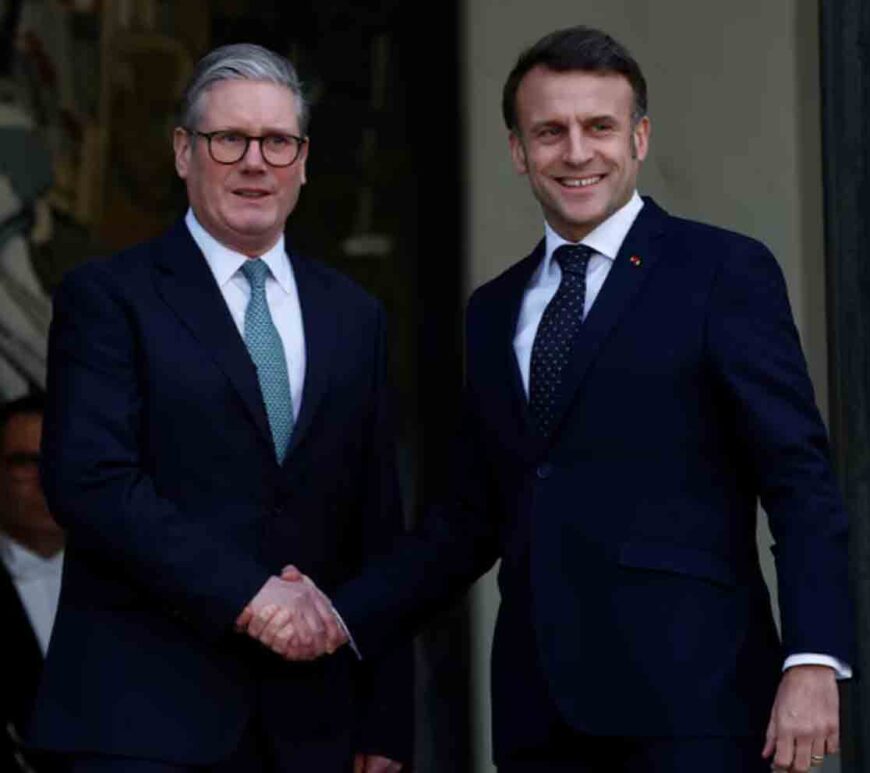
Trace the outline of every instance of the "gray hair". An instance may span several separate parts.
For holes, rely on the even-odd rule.
[[[306,134],[309,116],[309,108],[300,79],[292,63],[284,57],[256,44],[241,43],[221,46],[206,54],[196,65],[182,97],[180,112],[180,122],[183,127],[194,128],[200,116],[202,98],[206,91],[217,82],[231,80],[247,80],[274,83],[287,88],[295,97],[297,115],[302,135]]]

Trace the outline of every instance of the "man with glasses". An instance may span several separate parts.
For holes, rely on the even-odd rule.
[[[3,622],[5,660],[2,678],[4,687],[0,692],[0,708],[3,731],[0,735],[0,770],[51,771],[50,762],[23,748],[21,739],[30,714],[56,612],[63,561],[64,534],[50,514],[40,485],[38,469],[44,400],[36,394],[17,399],[0,406],[0,618]]]
[[[334,650],[347,639],[325,596],[307,580],[280,577],[283,565],[293,562],[327,591],[358,572],[375,552],[384,550],[401,524],[391,439],[386,417],[384,315],[381,306],[349,280],[286,249],[283,230],[306,180],[308,110],[295,71],[287,60],[255,45],[231,45],[210,52],[195,68],[173,141],[177,172],[186,185],[190,206],[183,220],[155,240],[70,272],[56,294],[49,358],[49,390],[43,471],[49,500],[69,534],[64,590],[32,730],[33,743],[61,753],[74,771],[316,771],[320,773],[397,771],[408,754],[411,684],[408,648],[361,661],[348,646],[324,660],[289,664],[280,654],[283,645],[305,648],[323,637]],[[278,610],[268,631],[251,624],[253,613],[266,607]]]

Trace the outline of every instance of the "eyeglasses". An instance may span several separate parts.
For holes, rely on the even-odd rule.
[[[210,132],[204,132],[184,127],[188,134],[202,137],[207,140],[209,155],[215,162],[226,165],[237,163],[245,156],[252,140],[258,142],[261,154],[266,163],[274,167],[286,167],[292,165],[298,158],[308,139],[290,134],[268,134],[260,136],[250,136],[237,131],[225,130]]]

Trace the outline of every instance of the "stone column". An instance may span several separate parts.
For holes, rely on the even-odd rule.
[[[856,610],[856,647],[854,668],[865,677],[846,686],[843,770],[852,773],[870,770],[870,682],[866,678],[870,664],[870,139],[870,5],[863,0],[824,0],[820,1],[821,69],[825,235],[827,266],[830,416],[835,461],[851,520],[850,546],[853,587]]]

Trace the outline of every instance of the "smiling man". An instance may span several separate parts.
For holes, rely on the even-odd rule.
[[[549,34],[521,55],[504,86],[503,107],[513,162],[544,210],[544,237],[531,254],[473,293],[467,312],[465,413],[451,492],[430,511],[423,534],[361,578],[335,591],[332,599],[364,657],[382,651],[500,558],[501,603],[493,642],[492,697],[495,759],[503,773],[760,773],[771,768],[804,772],[839,750],[837,677],[849,676],[851,617],[847,577],[846,516],[831,471],[826,440],[778,265],[765,246],[744,236],[672,216],[635,189],[650,139],[646,84],[639,66],[623,47],[601,31],[578,26]],[[756,524],[759,500],[769,516],[775,544],[783,636],[778,636],[757,555]]]
[[[650,123],[642,108],[637,105],[632,85],[625,76],[613,72],[559,71],[538,64],[528,71],[516,86],[515,100],[522,117],[509,112],[507,119],[512,123],[509,141],[513,162],[518,172],[527,175],[532,191],[542,207],[547,224],[565,239],[578,243],[592,230],[630,202],[635,190],[639,168],[647,153]]]
[[[836,677],[850,675],[845,541],[846,520],[829,467],[825,439],[777,264],[763,246],[743,236],[670,216],[636,191],[638,173],[648,151],[650,132],[645,78],[630,54],[608,35],[577,27],[548,35],[520,58],[505,87],[503,109],[514,167],[527,178],[545,216],[545,239],[530,257],[479,293],[477,325],[494,313],[499,299],[515,311],[514,351],[527,401],[527,420],[540,439],[534,462],[561,481],[532,486],[550,490],[558,511],[533,513],[532,533],[567,530],[560,552],[601,568],[567,569],[566,583],[584,577],[572,594],[589,628],[562,636],[539,618],[534,648],[549,687],[550,731],[562,740],[555,754],[565,762],[603,755],[602,769],[649,770],[762,771],[770,766],[803,772],[839,749]],[[777,542],[785,648],[777,642],[754,543],[757,500],[766,507]],[[554,684],[569,652],[603,668],[611,690],[633,705],[598,711],[580,681]],[[605,742],[588,755],[581,741],[600,735],[635,736],[619,755]],[[539,581],[547,589],[561,570],[549,569]],[[801,563],[806,550],[815,555],[812,572]],[[591,617],[582,604],[589,593],[596,595]],[[549,743],[532,754],[553,752]]]
[[[284,228],[306,180],[308,109],[296,74],[289,61],[256,45],[232,45],[215,50],[198,63],[187,90],[174,140],[176,170],[186,184],[190,209],[164,236],[69,273],[56,295],[49,356],[49,390],[43,446],[43,473],[48,501],[69,535],[62,594],[31,734],[33,744],[59,753],[72,771],[395,772],[409,755],[411,685],[409,647],[361,661],[346,647],[329,660],[290,664],[269,650],[291,643],[305,656],[316,636],[334,650],[346,637],[325,596],[310,583],[280,579],[282,567],[290,561],[315,577],[326,592],[362,568],[400,529],[401,517],[386,407],[384,311],[376,301],[339,274],[292,252],[284,242]],[[250,615],[265,607],[276,612],[281,631],[246,635]]]

